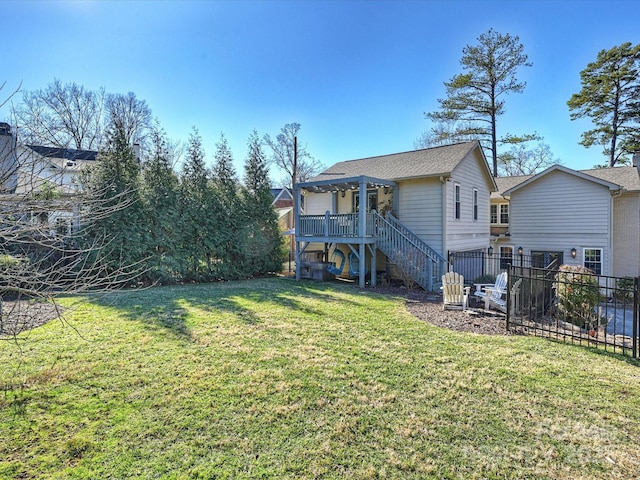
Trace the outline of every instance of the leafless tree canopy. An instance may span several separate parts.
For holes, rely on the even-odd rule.
[[[55,146],[62,148],[69,148],[91,150],[97,150],[102,143],[102,125],[105,96],[104,88],[94,92],[74,83],[62,84],[58,79],[43,89],[24,92],[22,102],[14,108],[14,114],[20,133],[22,142],[28,144]]]
[[[270,161],[286,173],[288,177],[287,182],[289,187],[295,183],[307,181],[312,177],[316,175],[322,170],[323,166],[320,162],[309,154],[306,145],[298,143],[297,148],[297,161],[294,161],[294,143],[302,126],[298,123],[291,123],[285,125],[274,140],[269,135],[265,135],[264,142],[270,147],[271,153]]]
[[[108,122],[109,128],[118,130],[124,132],[125,138],[129,145],[138,144],[143,144],[146,138],[147,131],[151,124],[151,111],[144,100],[139,100],[133,92],[130,92],[125,95],[119,94],[111,94],[107,96],[107,102]]]

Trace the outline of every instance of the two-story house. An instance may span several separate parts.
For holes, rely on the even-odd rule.
[[[0,200],[10,211],[12,205],[24,215],[26,210],[31,212],[32,221],[46,222],[52,230],[68,234],[76,222],[78,214],[73,209],[78,207],[70,200],[79,192],[78,176],[82,169],[96,161],[98,152],[92,151],[18,144],[9,124],[0,123]],[[59,201],[50,201],[46,204],[47,210],[38,209],[38,200],[45,200],[59,199]],[[28,199],[30,208],[25,208],[25,203]]]
[[[377,273],[391,265],[429,291],[439,286],[441,275],[448,269],[446,256],[449,251],[485,251],[489,247],[490,233],[489,196],[497,189],[479,142],[475,141],[445,146],[341,162],[335,164],[310,181],[296,185],[294,191],[296,206],[297,279],[305,276],[304,253],[309,250],[321,253],[325,263],[342,264],[345,270],[337,275],[358,277],[362,288],[368,280],[375,286]],[[340,258],[348,258],[347,263],[330,261],[337,252]],[[300,197],[304,195],[305,213],[301,214]],[[322,261],[316,264],[322,269]]]
[[[640,163],[637,155],[632,166],[595,169],[577,171],[560,165],[555,165],[536,175],[496,178],[498,191],[493,193],[491,199],[491,219],[492,249],[506,259],[512,255],[516,263],[519,255],[530,257],[533,265],[543,267],[555,260],[561,263],[588,267],[598,274],[622,277],[640,276]]]

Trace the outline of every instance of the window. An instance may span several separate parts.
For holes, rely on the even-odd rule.
[[[512,260],[513,256],[513,246],[500,246],[500,270],[506,270],[510,264],[514,261]]]
[[[460,219],[461,217],[461,206],[460,189],[460,185],[456,185],[454,186],[455,198],[455,219]]]
[[[552,262],[557,261],[557,266],[560,266],[563,262],[563,252],[543,251],[531,251],[531,266],[538,268],[548,268]]]
[[[377,190],[367,191],[367,213],[374,209],[378,209],[377,202]],[[360,202],[360,196],[358,191],[353,194],[353,211],[358,213]]]
[[[473,189],[473,220],[478,220],[478,191],[477,189]]]
[[[500,223],[503,224],[508,224],[509,222],[509,205],[507,204],[501,204],[500,207]]]
[[[598,275],[602,274],[602,249],[598,248],[585,248],[583,251],[583,266],[591,270]]]
[[[509,222],[509,206],[506,202],[502,204],[490,204],[490,220],[491,224],[503,224],[507,225]]]

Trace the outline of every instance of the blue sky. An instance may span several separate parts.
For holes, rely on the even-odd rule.
[[[626,42],[640,43],[640,3],[634,0],[610,1],[243,1],[6,1],[2,3],[2,72],[0,82],[7,81],[3,94],[21,84],[24,90],[44,88],[55,79],[113,93],[133,92],[146,101],[172,140],[186,140],[194,125],[203,137],[209,165],[221,133],[227,137],[241,175],[248,136],[254,128],[261,134],[276,135],[285,123],[302,123],[299,140],[311,154],[327,166],[339,161],[412,150],[416,140],[428,126],[423,112],[436,110],[445,92],[443,83],[462,70],[459,63],[464,45],[476,44],[479,35],[491,29],[519,37],[533,66],[521,70],[518,77],[528,83],[524,93],[507,96],[506,113],[498,121],[498,134],[539,132],[558,159],[571,168],[589,168],[605,160],[598,147],[587,149],[578,144],[581,133],[591,127],[589,121],[570,121],[566,101],[580,90],[579,72],[596,59],[598,51]],[[0,119],[9,119],[7,106],[0,111]]]

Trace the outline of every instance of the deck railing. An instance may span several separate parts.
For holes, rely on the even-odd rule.
[[[427,290],[433,290],[439,284],[441,275],[447,271],[447,259],[437,252],[390,214],[385,218],[373,211],[366,214],[364,234],[361,234],[358,213],[341,214],[305,215],[300,216],[296,229],[297,238],[312,237],[321,237],[334,239],[345,238],[359,239],[366,237],[374,239],[378,248],[408,277]]]
[[[426,290],[433,290],[436,285],[440,283],[440,278],[447,270],[447,260],[410,230],[391,214],[387,214],[386,218],[376,214],[375,218],[377,227],[376,235],[378,248],[407,275]]]
[[[360,235],[359,222],[359,213],[339,214],[332,214],[326,213],[323,215],[301,215],[296,230],[297,236],[320,237],[336,237],[351,238],[365,236],[372,237],[375,233],[375,225],[373,213],[366,213],[366,225],[364,235]]]

